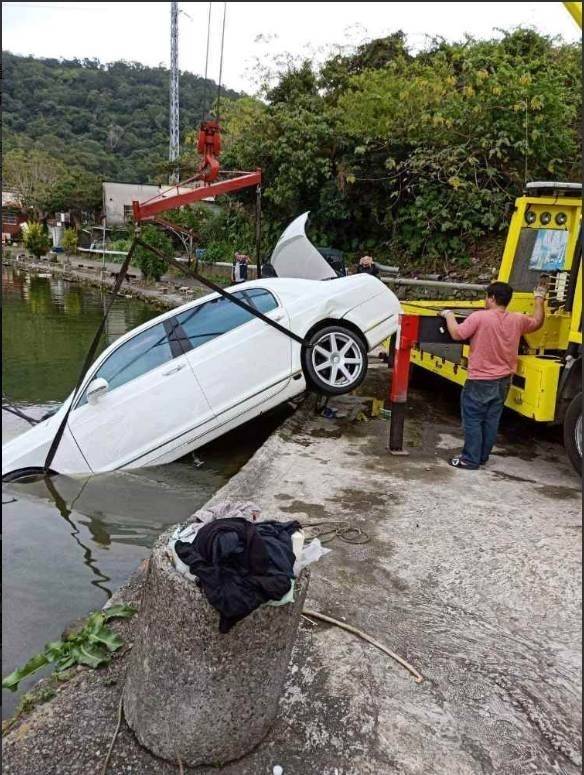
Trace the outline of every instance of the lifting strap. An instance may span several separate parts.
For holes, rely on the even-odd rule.
[[[88,351],[75,387],[71,401],[50,446],[43,468],[45,475],[50,474],[50,468],[59,446],[79,390],[88,370],[93,361],[111,309],[125,277],[135,249],[138,245],[154,254],[169,265],[194,278],[199,282],[266,323],[277,330],[305,347],[311,346],[304,339],[265,315],[257,309],[238,298],[203,276],[191,268],[183,266],[180,262],[166,256],[157,249],[141,240],[138,236],[135,236],[118,274],[112,290],[112,296],[106,308],[104,315]]]

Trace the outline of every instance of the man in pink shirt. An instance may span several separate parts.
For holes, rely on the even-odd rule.
[[[445,310],[439,314],[445,319],[451,337],[457,341],[470,340],[470,347],[468,376],[461,395],[461,404],[464,438],[464,446],[460,455],[451,459],[449,464],[460,469],[475,470],[487,461],[494,445],[502,412],[513,374],[516,370],[520,340],[523,335],[538,330],[543,324],[545,317],[544,303],[546,289],[543,280],[534,292],[535,307],[533,316],[506,311],[514,292],[512,286],[503,282],[495,282],[488,286],[484,310],[477,311],[468,316],[462,323],[458,324],[453,311]]]

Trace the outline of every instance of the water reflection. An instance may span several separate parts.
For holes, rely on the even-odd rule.
[[[31,403],[63,400],[76,382],[81,363],[103,315],[104,305],[108,297],[98,289],[82,287],[61,278],[39,277],[11,267],[3,267],[3,287],[2,332],[4,379],[3,390],[12,400]],[[152,308],[135,300],[118,298],[112,310],[98,352],[127,331],[145,322],[159,313]]]
[[[71,535],[76,543],[83,551],[84,564],[98,579],[92,579],[90,583],[103,591],[108,599],[112,596],[113,592],[109,587],[105,586],[104,582],[108,582],[112,579],[100,571],[93,556],[91,548],[82,542],[79,537],[80,531],[71,516],[76,500],[80,497],[87,482],[85,482],[81,491],[73,503],[71,509],[68,508],[67,504],[57,489],[56,483],[49,477],[45,477],[43,481],[62,518],[69,524],[72,529]],[[91,531],[95,540],[96,535],[96,531]],[[102,531],[106,536],[106,532]]]

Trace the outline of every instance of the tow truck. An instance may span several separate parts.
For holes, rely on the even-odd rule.
[[[536,332],[525,336],[521,343],[518,364],[506,402],[508,408],[539,423],[562,424],[564,442],[569,458],[577,472],[582,472],[582,247],[581,242],[582,184],[550,181],[535,181],[527,184],[523,195],[516,200],[497,279],[511,284],[514,293],[509,310],[529,314],[533,313],[533,290],[542,274],[547,275],[549,285],[544,326]],[[469,345],[452,341],[437,314],[438,309],[451,308],[459,320],[484,305],[484,301],[439,300],[403,302],[402,342],[401,372],[408,362],[462,386],[467,378]],[[403,403],[403,378],[394,373],[394,399]]]

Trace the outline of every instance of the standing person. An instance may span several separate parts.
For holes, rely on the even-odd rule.
[[[445,320],[451,337],[457,341],[470,340],[469,371],[461,396],[461,407],[464,437],[464,446],[461,454],[448,461],[452,466],[461,469],[475,470],[487,462],[495,441],[502,412],[513,374],[516,370],[519,346],[522,335],[536,331],[543,325],[545,316],[544,301],[547,292],[543,278],[534,292],[534,316],[506,311],[514,291],[506,282],[494,282],[488,286],[484,309],[471,314],[459,325],[452,310],[444,310],[440,314]]]
[[[238,284],[247,280],[249,259],[246,255],[239,253],[235,253],[232,275],[232,280],[234,284]]]
[[[371,256],[366,255],[361,258],[358,265],[357,269],[357,273],[365,273],[370,274],[374,276],[379,276],[379,271],[373,260]]]

